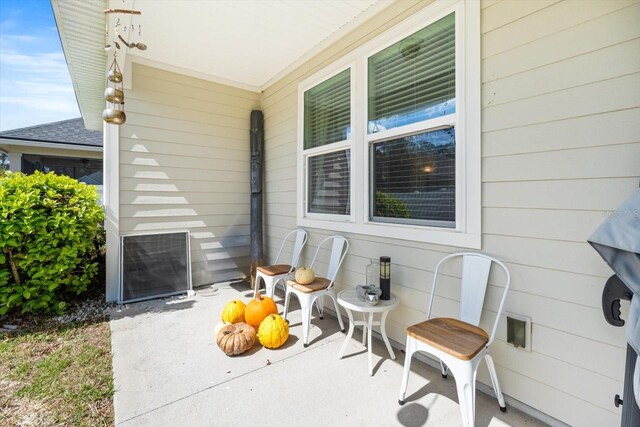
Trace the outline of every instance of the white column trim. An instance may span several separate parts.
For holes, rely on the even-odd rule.
[[[106,249],[106,300],[110,302],[119,300],[119,289],[120,275],[119,258],[120,258],[119,229],[119,126],[103,123],[103,134],[104,156],[103,160],[104,182],[103,196],[105,213]]]

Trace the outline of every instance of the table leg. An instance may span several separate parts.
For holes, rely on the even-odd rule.
[[[380,325],[380,331],[384,342],[390,355],[392,360],[395,360],[395,355],[388,339],[386,333],[385,327],[385,323],[388,312],[389,311],[385,311],[382,315]]]
[[[361,343],[364,347],[365,346],[367,334],[367,317],[366,313],[363,312],[362,315],[363,320],[362,323],[362,336]]]
[[[349,329],[347,335],[338,356],[340,360],[343,357],[349,342],[352,337],[354,329],[354,321],[353,316],[350,310],[348,309],[344,309],[347,313],[349,320]]]
[[[367,347],[368,351],[369,371],[370,375],[373,375],[372,349],[372,335],[373,317],[373,313],[371,312],[368,317],[367,328],[368,329],[367,333],[368,343]]]

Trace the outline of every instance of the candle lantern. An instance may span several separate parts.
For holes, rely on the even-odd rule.
[[[390,257],[386,256],[382,256],[380,259],[380,284],[381,294],[380,298],[383,300],[389,300],[391,296],[390,287]]]
[[[371,286],[378,288],[381,286],[379,281],[380,277],[379,273],[380,269],[379,262],[376,260],[371,259],[369,264],[366,267],[366,285]]]

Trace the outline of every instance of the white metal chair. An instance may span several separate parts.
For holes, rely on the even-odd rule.
[[[308,236],[306,231],[301,229],[297,229],[288,233],[284,238],[279,251],[273,265],[263,266],[257,267],[256,277],[255,282],[254,299],[260,288],[260,278],[265,282],[265,292],[268,297],[273,298],[276,285],[281,281],[291,278],[299,261],[302,250],[307,240]],[[290,264],[278,264],[282,252],[289,239],[295,235],[294,245]]]
[[[334,285],[335,278],[344,259],[348,250],[349,244],[346,238],[342,236],[334,235],[326,238],[319,244],[310,266],[313,269],[319,253],[322,248],[326,243],[331,242],[331,252],[328,264],[327,272],[325,277],[317,276],[311,284],[304,285],[299,283],[294,280],[287,280],[284,312],[283,316],[286,321],[291,293],[296,295],[300,303],[302,313],[303,341],[304,347],[308,347],[309,330],[311,319],[311,314],[313,303],[316,302],[321,320],[323,317],[323,311],[324,305],[323,300],[324,296],[329,296],[333,301],[335,306],[338,322],[343,333],[345,330],[338,306]]]
[[[451,370],[455,378],[463,426],[473,427],[475,419],[475,384],[478,366],[482,360],[486,360],[494,390],[501,410],[506,411],[505,403],[498,381],[493,361],[488,351],[494,339],[510,283],[510,273],[504,264],[496,259],[480,253],[456,253],[445,257],[436,265],[427,316],[429,320],[410,326],[407,330],[406,354],[402,381],[400,389],[399,404],[403,406],[407,388],[412,356],[417,351],[427,352],[440,360],[443,377],[447,378],[447,371]],[[462,275],[459,319],[447,318],[430,318],[440,268],[445,262],[462,256]],[[490,270],[493,262],[502,268],[506,276],[502,296],[490,336],[479,326]]]

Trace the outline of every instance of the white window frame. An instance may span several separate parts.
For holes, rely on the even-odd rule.
[[[356,121],[355,112],[355,82],[354,63],[350,61],[346,63],[337,63],[333,66],[324,69],[321,73],[317,73],[312,79],[308,79],[299,86],[298,97],[299,112],[297,160],[298,168],[298,195],[302,195],[302,200],[298,200],[298,218],[303,217],[310,220],[355,223],[353,190],[356,179],[353,168],[355,163],[354,159],[353,144],[355,132],[354,125]],[[350,119],[351,133],[348,139],[308,149],[304,149],[304,96],[305,92],[333,77],[345,71],[350,70]],[[309,158],[314,156],[347,150],[351,150],[350,159],[350,178],[349,182],[350,190],[350,215],[324,214],[307,212],[308,167]]]
[[[480,62],[480,11],[479,2],[468,2],[461,0],[442,0],[433,3],[340,59],[302,82],[298,86],[297,225],[306,227],[455,246],[481,249],[481,143]],[[456,13],[456,110],[454,122],[449,115],[442,119],[433,119],[372,134],[367,133],[368,114],[367,109],[367,61],[370,56],[440,19],[452,12]],[[456,228],[442,228],[434,226],[369,221],[369,147],[370,141],[388,139],[410,133],[455,124],[456,152]],[[347,68],[351,68],[351,140],[339,143],[343,149],[351,148],[350,192],[351,209],[349,216],[320,215],[306,212],[307,172],[305,155],[316,149],[304,150],[303,144],[304,130],[304,92]],[[333,143],[326,151],[337,151]]]

